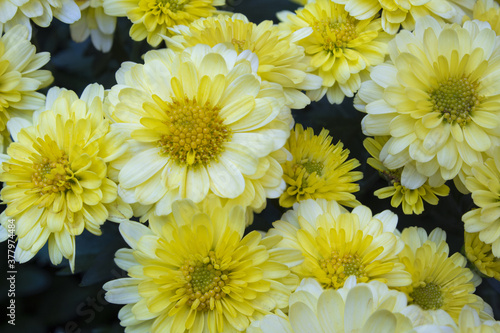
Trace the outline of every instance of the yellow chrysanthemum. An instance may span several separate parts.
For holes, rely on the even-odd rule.
[[[368,113],[362,121],[363,132],[369,136],[392,136],[383,148],[388,152],[382,163],[389,169],[397,169],[414,161],[417,171],[412,175],[429,177],[430,185],[436,187],[457,176],[464,178],[463,170],[474,163],[482,161],[482,153],[494,146],[500,145],[500,109],[496,105],[500,95],[497,72],[500,68],[500,62],[496,61],[500,50],[500,44],[495,34],[486,23],[475,21],[465,22],[463,28],[455,24],[442,26],[432,18],[428,17],[417,20],[415,32],[401,31],[390,44],[390,61],[375,67],[371,73],[371,81],[364,82],[355,100],[355,108]]]
[[[399,262],[397,255],[404,245],[394,233],[398,217],[388,210],[373,216],[369,208],[361,205],[354,208],[351,213],[334,201],[327,201],[323,199],[313,200],[309,199],[301,202],[283,215],[282,220],[273,223],[274,228],[269,230],[269,235],[279,235],[284,238],[278,245],[282,247],[299,249],[303,254],[305,258],[304,262],[291,270],[302,278],[312,277],[319,281],[324,287],[337,289],[342,287],[346,279],[351,275],[355,275],[358,282],[367,282],[373,280],[381,281],[391,287],[399,287],[408,285],[411,281],[409,274],[404,271],[404,265]]]
[[[72,39],[76,42],[83,42],[90,36],[93,44],[96,49],[105,52],[109,52],[112,46],[114,33],[116,26],[116,17],[107,15],[104,12],[103,4],[105,0],[76,0],[77,3],[81,11],[81,18],[70,26],[70,31]]]
[[[472,194],[472,198],[475,204],[480,208],[475,208],[463,215],[462,219],[465,225],[466,232],[474,233],[478,232],[480,240],[491,245],[493,254],[500,258],[500,146],[492,151],[492,157],[490,157],[483,163],[477,163],[472,166],[471,171],[471,175],[466,178],[465,184],[467,188]]]
[[[363,143],[364,147],[370,154],[373,158],[368,158],[367,163],[379,172],[380,175],[388,182],[389,186],[377,190],[373,193],[380,199],[392,197],[391,205],[396,208],[402,204],[402,209],[405,214],[421,214],[424,209],[423,201],[435,206],[438,202],[437,196],[447,196],[449,193],[449,187],[444,184],[437,187],[430,186],[427,180],[417,188],[413,189],[403,185],[402,180],[402,175],[404,171],[409,172],[410,168],[400,168],[395,170],[391,170],[385,167],[381,161],[381,152],[384,145],[388,141],[389,137],[377,137],[373,138],[366,138]]]
[[[187,27],[179,26],[171,30],[176,35],[165,39],[167,46],[175,51],[181,51],[187,47],[195,46],[197,44],[206,44],[212,47],[220,43],[232,43],[238,53],[251,51],[256,54],[259,60],[258,74],[264,80],[277,83],[283,86],[288,106],[295,109],[301,109],[311,102],[300,90],[320,89],[322,82],[321,78],[308,73],[309,61],[304,54],[304,49],[296,44],[297,40],[303,37],[305,32],[301,31],[293,34],[282,31],[270,21],[264,21],[257,25],[251,22],[242,14],[235,14],[231,17],[223,15],[197,20]]]
[[[353,276],[346,281],[345,287],[338,290],[323,290],[315,279],[304,279],[294,293],[290,297],[289,304],[289,315],[268,315],[258,321],[253,322],[246,332],[251,333],[339,333],[370,332],[399,333],[414,332],[412,323],[406,316],[401,313],[407,309],[407,302],[404,294],[395,290],[391,290],[384,284],[378,281],[371,281],[367,283],[357,283]],[[429,325],[426,332],[430,332],[438,327]]]
[[[286,308],[290,294],[298,285],[298,277],[290,273],[286,263],[301,260],[300,252],[292,249],[270,249],[279,241],[280,237],[261,238],[261,234],[255,230],[243,237],[245,225],[244,209],[240,206],[205,206],[205,210],[201,210],[189,200],[179,200],[174,203],[172,213],[163,219],[162,223],[153,224],[151,229],[133,221],[120,224],[120,231],[132,249],[120,249],[116,255],[116,262],[119,267],[127,271],[130,277],[111,281],[105,284],[106,298],[109,302],[125,305],[118,314],[122,325],[135,332],[187,332],[194,333],[237,332],[244,331],[251,322],[276,309]]]
[[[382,26],[385,31],[391,34],[396,34],[399,30],[401,26],[408,31],[414,30],[416,21],[423,17],[430,16],[442,23],[447,22],[451,22],[460,23],[465,15],[470,16],[475,0],[426,0],[418,1],[388,0],[338,0],[337,2],[345,5],[348,12],[354,17],[361,20],[373,17],[382,11]]]
[[[53,88],[48,92],[46,110],[40,114],[34,125],[22,129],[13,135],[17,141],[11,144],[7,151],[10,159],[2,164],[3,171],[0,175],[0,180],[6,183],[0,194],[7,207],[0,217],[2,225],[6,229],[9,218],[14,218],[18,240],[15,257],[18,262],[25,262],[32,258],[48,240],[50,260],[55,264],[60,263],[63,257],[69,259],[73,270],[75,257],[75,237],[79,235],[86,229],[97,236],[101,234],[100,227],[107,219],[118,222],[131,217],[131,209],[117,198],[117,185],[107,177],[107,163],[125,151],[124,138],[116,133],[110,133],[109,121],[103,119],[102,104],[104,88],[96,84],[86,88],[80,99],[74,92]]]
[[[297,10],[295,14],[288,12],[277,13],[282,22],[280,27],[285,30],[296,31],[307,27],[311,32],[308,36],[297,41],[298,45],[304,47],[306,55],[311,56],[310,64],[315,71],[311,72],[323,78],[323,86],[318,89],[308,91],[308,96],[313,100],[319,100],[326,94],[330,103],[341,103],[345,96],[352,97],[359,88],[362,81],[367,78],[370,68],[383,62],[387,53],[387,44],[392,37],[382,30],[380,19],[368,18],[360,21],[350,16],[343,6],[330,0],[319,0],[309,3],[302,9]]]
[[[480,311],[484,309],[484,302],[480,297],[474,294],[475,289],[473,273],[466,267],[467,261],[461,254],[455,253],[450,257],[445,232],[437,227],[428,236],[424,228],[411,227],[403,230],[401,238],[406,244],[404,248],[399,254],[400,261],[406,266],[406,270],[411,274],[412,281],[410,285],[399,289],[407,294],[410,304],[415,304],[426,310],[436,310],[441,309],[445,311],[457,322],[462,307],[468,305]]]
[[[31,118],[33,111],[43,106],[45,99],[44,95],[35,91],[49,85],[53,80],[50,71],[38,69],[47,64],[51,55],[47,52],[36,53],[36,47],[29,42],[29,33],[27,28],[18,24],[17,26],[11,29],[0,38],[0,131],[6,130],[6,122],[12,117],[21,117],[27,119]]]
[[[113,87],[108,96],[109,113],[116,122],[116,130],[130,135],[130,149],[120,160],[113,164],[119,172],[120,194],[129,203],[137,202],[143,205],[155,205],[154,212],[157,216],[170,214],[172,202],[181,198],[187,198],[200,203],[210,192],[256,210],[263,209],[267,197],[278,198],[285,186],[279,161],[283,155],[280,151],[290,134],[291,110],[285,106],[285,100],[281,86],[260,80],[255,71],[258,65],[257,57],[250,53],[245,56],[221,44],[213,48],[201,44],[180,53],[167,49],[148,52],[145,56],[145,65],[125,63],[117,74],[118,85]]]
[[[41,27],[48,27],[54,17],[65,23],[70,24],[80,19],[80,11],[77,4],[72,0],[25,0],[21,1],[11,0],[0,0],[0,31],[7,31],[11,29],[16,25],[20,24],[24,26],[28,29],[28,40],[30,40],[32,31],[31,21]]]
[[[138,41],[146,39],[149,44],[156,47],[162,42],[162,35],[170,35],[168,28],[178,25],[188,25],[192,22],[200,18],[212,16],[217,12],[215,6],[221,6],[225,4],[225,0],[139,0],[135,1],[123,0],[106,0],[104,3],[104,10],[107,15],[121,17],[127,17],[133,24],[130,30],[130,35],[133,40]]]
[[[494,256],[491,249],[491,245],[485,243],[480,240],[478,233],[471,233],[465,232],[464,250],[467,258],[470,262],[479,272],[485,276],[494,278],[500,281],[500,258]]]
[[[283,178],[287,184],[287,188],[280,197],[279,203],[283,207],[292,207],[293,203],[309,199],[319,199],[336,200],[339,204],[350,207],[354,207],[360,204],[352,193],[359,191],[359,185],[354,182],[364,177],[360,171],[351,171],[360,165],[357,159],[347,160],[350,151],[343,148],[342,142],[332,145],[332,137],[328,135],[329,131],[324,128],[317,137],[312,128],[303,129],[302,125],[297,124],[285,146],[292,156],[292,161],[285,161],[282,165],[284,171]]]
[[[475,3],[473,8],[472,19],[488,22],[493,30],[495,31],[497,35],[500,35],[500,6],[498,2],[494,0],[477,0]]]

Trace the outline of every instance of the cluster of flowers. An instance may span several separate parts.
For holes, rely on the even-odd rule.
[[[15,257],[20,263],[30,260],[47,242],[51,262],[58,265],[65,257],[75,268],[75,238],[85,230],[99,236],[104,221],[120,222],[120,232],[130,247],[116,252],[116,264],[130,276],[105,283],[107,301],[124,305],[118,316],[128,332],[358,332],[464,332],[470,329],[500,332],[500,323],[493,320],[491,308],[474,291],[482,278],[467,267],[467,259],[458,252],[450,255],[445,232],[438,228],[429,233],[417,226],[397,231],[397,216],[388,210],[375,215],[352,194],[359,190],[359,164],[340,143],[334,144],[326,129],[318,135],[294,122],[291,112],[325,96],[333,105],[353,96],[355,108],[366,114],[360,126],[368,137],[363,144],[372,157],[368,161],[390,184],[374,193],[380,198],[392,197],[391,204],[409,214],[421,214],[425,202],[435,205],[450,192],[445,182],[452,179],[460,192],[471,193],[477,207],[464,215],[466,256],[481,275],[500,279],[500,36],[500,7],[494,0],[427,1],[331,0],[309,1],[294,13],[279,12],[280,25],[267,21],[255,25],[242,15],[217,11],[223,0],[152,0],[24,1],[0,0],[0,77],[0,129],[2,136],[1,198],[8,208],[0,215],[0,237],[6,240],[8,219],[15,219],[17,242]],[[107,52],[111,47],[117,17],[126,16],[133,23],[129,36],[156,46],[165,41],[167,48],[146,52],[143,64],[124,62],[116,74],[117,84],[107,91],[99,83],[89,85],[80,96],[63,88],[51,87],[46,96],[36,91],[51,84],[51,72],[39,69],[49,61],[49,53],[38,53],[30,42],[31,22],[43,27],[49,25],[53,15],[71,26],[72,37],[79,42],[90,35],[95,47]],[[268,198],[279,198],[280,206],[291,209],[268,231],[244,233],[254,214],[264,210]]]

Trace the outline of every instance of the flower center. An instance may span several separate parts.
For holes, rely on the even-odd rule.
[[[246,40],[239,40],[235,38],[232,38],[231,42],[235,47],[239,55],[244,49],[245,51]]]
[[[213,310],[215,305],[215,301],[226,297],[226,285],[228,282],[228,271],[220,269],[220,260],[216,259],[214,251],[210,251],[209,255],[201,260],[186,260],[181,269],[186,281],[185,288],[185,292],[189,299],[186,304],[190,307],[194,307],[199,311],[204,311]]]
[[[33,164],[33,168],[35,171],[32,175],[32,182],[36,188],[38,188],[41,196],[47,194],[65,191],[71,187],[71,185],[68,180],[73,178],[73,174],[69,167],[69,163],[67,155],[61,151],[61,157],[56,160],[50,161],[47,157],[43,157],[42,162]]]
[[[319,176],[323,175],[322,174],[323,166],[324,168],[323,163],[312,160],[313,161],[308,160],[308,161],[302,164],[302,166],[306,169],[307,173],[312,174],[314,171]]]
[[[451,124],[456,123],[463,126],[471,121],[471,113],[480,102],[481,97],[478,95],[477,91],[478,83],[471,83],[467,77],[464,76],[460,78],[455,78],[451,77],[447,80],[439,84],[438,88],[434,89],[430,91],[430,100],[433,106],[433,112],[440,112],[446,121]]]
[[[414,289],[409,295],[413,299],[413,303],[418,305],[425,310],[433,310],[440,309],[443,305],[443,297],[439,286],[433,283],[428,283],[423,286],[420,286]]]
[[[329,282],[326,283],[327,287],[332,287],[336,289],[341,288],[348,277],[352,275],[356,276],[358,282],[368,282],[368,276],[364,269],[365,267],[357,254],[353,254],[347,253],[342,256],[336,251],[332,251],[330,257],[326,259],[321,259],[319,262],[321,268],[327,275]]]
[[[332,52],[340,48],[344,49],[350,41],[358,37],[356,30],[355,19],[348,15],[346,15],[338,20],[325,19],[319,20],[315,20],[311,27],[320,34],[323,40],[323,46],[324,50]]]
[[[158,8],[164,12],[168,10],[175,13],[184,9],[184,5],[183,0],[180,4],[178,0],[157,0],[156,4]]]
[[[180,164],[197,165],[201,164],[206,165],[211,161],[216,160],[219,154],[224,150],[223,145],[230,137],[230,132],[219,115],[220,108],[216,106],[212,107],[208,102],[203,105],[199,105],[195,99],[191,100],[187,98],[181,101],[175,100],[170,103],[161,103],[168,117],[167,130],[168,134],[163,135],[159,142],[162,152],[168,155]]]
[[[381,176],[387,181],[389,185],[393,185],[396,183],[400,183],[401,181],[402,169],[404,168],[398,168],[400,169],[392,170],[388,170],[380,171]]]

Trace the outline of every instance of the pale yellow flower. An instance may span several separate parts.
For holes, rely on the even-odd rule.
[[[107,163],[116,158],[125,151],[124,138],[118,133],[111,133],[109,121],[104,119],[102,108],[104,90],[102,86],[95,84],[87,87],[80,98],[73,92],[54,88],[49,91],[45,111],[40,113],[33,125],[24,128],[14,135],[16,141],[10,145],[7,151],[10,159],[2,163],[3,171],[0,175],[0,180],[6,183],[0,194],[7,207],[0,217],[2,225],[6,228],[10,218],[15,220],[15,230],[18,240],[14,258],[20,262],[25,262],[32,258],[48,240],[48,249],[52,263],[59,264],[63,257],[69,259],[72,271],[75,264],[75,238],[85,230],[97,235],[101,234],[100,226],[107,220],[118,222],[130,218],[132,213],[131,208],[117,197],[117,184],[107,178]]]
[[[301,261],[300,251],[283,248],[271,248],[280,240],[274,237],[262,238],[259,232],[253,231],[244,236],[245,220],[243,206],[206,205],[202,210],[189,200],[178,200],[173,205],[172,214],[164,217],[162,223],[152,224],[152,230],[137,222],[127,222],[120,224],[120,232],[132,249],[122,249],[117,252],[115,261],[119,267],[127,271],[130,277],[107,282],[103,288],[107,291],[106,298],[109,302],[124,305],[119,314],[121,325],[127,327],[127,331],[142,332],[184,332],[195,333],[236,332],[245,331],[251,321],[261,318],[272,311],[287,307],[290,294],[297,286],[299,281],[296,275],[291,274],[286,264],[290,261]]]
[[[497,35],[500,35],[500,6],[498,2],[494,0],[477,0],[475,3],[473,8],[472,19],[488,22],[493,30],[495,31]]]
[[[491,245],[485,243],[480,240],[478,233],[471,233],[465,232],[464,250],[467,258],[481,274],[488,277],[492,277],[500,281],[500,258],[494,256],[491,249]]]
[[[382,31],[380,18],[370,18],[358,20],[348,14],[344,6],[329,0],[319,0],[307,3],[304,8],[298,9],[295,14],[290,12],[278,12],[278,17],[282,22],[279,26],[285,30],[310,32],[308,36],[297,41],[298,45],[304,47],[306,55],[311,57],[310,64],[315,71],[311,72],[323,78],[323,84],[321,88],[308,91],[307,95],[313,100],[319,100],[326,94],[330,103],[340,104],[345,96],[352,97],[359,88],[362,81],[368,78],[369,68],[383,62],[387,53],[387,44],[391,36]]]
[[[127,17],[133,24],[130,30],[130,35],[133,40],[138,41],[146,39],[149,44],[156,47],[162,42],[162,35],[170,35],[168,28],[178,25],[188,25],[199,18],[212,16],[217,12],[215,6],[221,6],[225,4],[225,0],[139,0],[135,1],[125,0],[106,0],[104,3],[104,10],[107,15],[119,17]]]

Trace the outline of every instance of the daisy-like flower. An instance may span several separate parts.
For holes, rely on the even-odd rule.
[[[491,245],[493,254],[497,257],[500,257],[500,147],[496,147],[491,153],[492,156],[488,158],[484,163],[477,163],[472,166],[471,171],[471,175],[466,178],[465,184],[467,188],[472,194],[472,198],[475,204],[480,208],[475,208],[463,215],[462,219],[465,225],[465,231],[472,233],[479,233],[479,237],[481,241]]]
[[[302,260],[300,252],[292,249],[272,248],[280,237],[261,238],[260,232],[253,231],[243,237],[245,225],[244,208],[240,206],[205,206],[205,210],[201,210],[189,200],[179,200],[174,203],[172,213],[163,219],[163,223],[153,224],[151,229],[135,222],[120,223],[120,231],[132,249],[122,249],[117,252],[115,261],[119,267],[127,271],[130,277],[107,282],[103,288],[107,291],[106,298],[110,303],[126,304],[119,313],[122,326],[126,326],[128,331],[159,332],[195,332],[243,332],[253,320],[258,319],[274,310],[288,306],[288,298],[299,282],[297,276],[290,273],[286,263]]]
[[[54,17],[65,23],[70,24],[78,20],[81,16],[79,7],[74,0],[25,0],[21,1],[11,0],[0,0],[0,31],[7,31],[11,29],[16,25],[20,24],[24,26],[28,29],[28,40],[30,40],[32,31],[31,22],[41,27],[48,27]]]
[[[212,47],[220,43],[232,43],[238,53],[248,50],[256,54],[259,59],[259,67],[257,71],[260,77],[264,80],[277,83],[283,86],[288,106],[295,109],[303,109],[311,100],[299,90],[315,90],[321,87],[322,81],[320,77],[307,73],[310,61],[305,57],[303,47],[297,45],[296,41],[308,34],[309,30],[305,29],[292,34],[281,30],[270,21],[264,21],[257,25],[251,22],[242,14],[234,14],[233,16],[221,15],[195,21],[189,26],[178,26],[170,30],[176,34],[165,39],[167,46],[175,51],[181,51],[186,48],[198,44],[206,44]]]
[[[251,333],[301,333],[305,332],[324,333],[378,332],[395,333],[414,332],[412,322],[402,313],[407,307],[407,300],[403,293],[390,289],[384,284],[378,281],[371,281],[367,283],[356,283],[355,277],[350,277],[343,288],[336,290],[323,290],[318,282],[313,279],[304,279],[294,293],[290,296],[289,305],[289,315],[268,315],[252,324],[246,332]],[[436,328],[435,326],[428,326],[427,329]]]
[[[497,35],[500,35],[500,7],[499,3],[494,0],[479,0],[475,2],[472,15],[472,19],[481,21],[488,22],[493,30],[495,31]]]
[[[296,31],[305,28],[313,29],[308,36],[297,41],[298,45],[304,47],[306,55],[311,56],[310,64],[315,71],[311,72],[323,78],[323,84],[321,88],[308,91],[308,96],[313,100],[319,100],[326,94],[330,103],[340,104],[345,96],[352,97],[359,88],[362,81],[368,77],[368,69],[383,62],[387,53],[387,44],[392,37],[382,30],[380,19],[367,18],[359,21],[353,17],[345,10],[343,5],[338,4],[330,0],[318,0],[309,3],[303,8],[297,10],[295,14],[286,11],[278,13],[278,17],[283,23],[279,26],[285,30]]]
[[[491,249],[491,245],[485,243],[480,240],[478,233],[471,233],[465,232],[465,237],[464,248],[465,254],[467,258],[481,274],[488,277],[492,277],[500,281],[500,258],[494,256]]]
[[[140,0],[136,1],[122,0],[106,0],[104,3],[104,10],[107,15],[119,17],[127,17],[133,24],[129,32],[132,39],[136,41],[140,41],[146,39],[149,44],[155,47],[161,43],[162,39],[162,35],[170,35],[168,28],[178,25],[188,25],[192,22],[200,18],[212,16],[217,12],[215,6],[221,6],[225,4],[225,0]]]
[[[35,91],[49,85],[53,80],[52,74],[47,70],[40,70],[50,59],[50,54],[47,52],[36,53],[36,47],[29,42],[29,33],[27,28],[21,25],[18,25],[4,34],[0,39],[0,131],[4,131],[8,120],[12,117],[19,117],[27,119],[31,119],[33,111],[43,106],[45,99],[44,95]]]
[[[278,245],[282,247],[299,249],[305,257],[305,262],[291,269],[301,278],[312,277],[319,281],[323,287],[337,289],[342,287],[349,276],[354,275],[358,282],[367,282],[373,280],[381,281],[391,287],[400,287],[408,285],[411,281],[410,274],[404,271],[404,265],[399,262],[398,255],[404,245],[400,239],[393,233],[397,223],[397,216],[388,210],[373,216],[369,208],[361,205],[354,208],[351,213],[334,201],[329,201],[322,199],[313,200],[309,199],[294,205],[294,209],[287,212],[283,215],[281,220],[274,223],[268,234],[282,236],[283,240]]]
[[[72,39],[76,42],[83,42],[90,36],[93,44],[96,49],[105,52],[109,52],[112,46],[114,33],[116,26],[116,17],[107,15],[104,12],[103,4],[105,0],[79,0],[77,3],[81,11],[81,18],[77,21],[70,25],[70,31]]]
[[[390,0],[386,1],[378,0],[338,0],[337,2],[345,5],[347,11],[354,17],[361,20],[376,16],[381,10],[382,26],[385,31],[391,34],[396,34],[399,30],[401,26],[407,30],[414,30],[416,21],[423,17],[429,16],[434,18],[441,23],[448,22],[460,23],[465,15],[470,16],[475,0],[434,0],[412,1]]]
[[[436,310],[441,309],[445,311],[457,322],[462,307],[468,305],[480,311],[484,310],[484,302],[479,296],[474,295],[475,285],[474,274],[466,267],[467,261],[461,254],[455,253],[450,257],[445,232],[437,227],[428,236],[424,228],[411,227],[403,230],[401,238],[406,244],[404,248],[399,254],[399,258],[411,275],[412,281],[410,285],[399,289],[407,294],[410,304],[416,304],[424,310]]]
[[[347,160],[350,151],[343,148],[342,142],[332,145],[332,137],[328,135],[329,131],[324,128],[317,137],[312,128],[303,129],[302,125],[297,124],[285,146],[292,156],[292,161],[285,161],[282,165],[284,171],[283,178],[287,184],[287,188],[280,197],[279,203],[283,207],[292,207],[293,203],[309,199],[319,199],[336,200],[339,204],[350,207],[354,207],[360,204],[352,193],[359,191],[359,185],[354,182],[364,177],[360,171],[351,171],[360,165],[357,159]]]
[[[179,53],[167,49],[148,52],[145,56],[145,65],[125,63],[117,74],[118,85],[114,86],[108,96],[109,113],[116,122],[116,130],[130,135],[130,149],[120,160],[113,164],[119,172],[120,193],[127,202],[154,206],[156,216],[170,214],[172,202],[181,198],[188,198],[198,203],[210,193],[262,210],[267,197],[279,197],[284,189],[283,172],[277,158],[289,135],[291,116],[290,109],[285,106],[285,99],[280,85],[261,81],[256,72],[258,61],[254,54],[247,52],[239,54],[234,50],[221,44],[213,48],[206,45],[198,45]]]
[[[61,263],[63,257],[69,259],[72,271],[74,269],[75,251],[75,237],[79,235],[86,229],[96,235],[101,235],[100,226],[107,220],[118,222],[131,217],[131,208],[117,197],[117,184],[107,178],[107,163],[123,153],[126,148],[124,144],[125,138],[116,133],[110,133],[108,120],[104,120],[102,105],[104,94],[104,88],[96,84],[87,87],[80,98],[73,92],[54,88],[49,91],[45,108],[33,125],[22,129],[17,133],[12,133],[15,140],[6,151],[11,159],[2,163],[3,171],[0,175],[0,180],[6,184],[0,193],[3,202],[7,207],[0,217],[2,225],[6,229],[9,218],[14,218],[18,240],[14,258],[20,262],[25,262],[32,258],[48,240],[50,260],[55,264]]]
[[[438,202],[438,196],[447,196],[449,193],[449,187],[444,184],[433,188],[425,178],[421,185],[414,189],[409,188],[403,185],[403,172],[416,172],[412,164],[408,165],[404,168],[399,168],[395,170],[391,170],[385,167],[381,160],[382,159],[381,152],[383,147],[390,137],[384,137],[366,138],[363,143],[365,149],[369,152],[372,157],[367,159],[367,163],[379,172],[380,175],[387,181],[389,186],[379,189],[373,193],[380,199],[391,198],[391,205],[396,208],[402,205],[403,212],[406,214],[421,214],[424,209],[423,201],[435,206]]]
[[[463,27],[448,24],[441,26],[435,19],[429,17],[418,20],[414,32],[401,31],[390,44],[390,61],[375,67],[370,74],[372,80],[364,82],[355,100],[355,108],[368,113],[362,120],[363,132],[369,136],[392,136],[386,144],[387,156],[381,161],[389,169],[399,169],[414,160],[417,172],[413,172],[408,184],[413,188],[422,176],[430,177],[430,186],[437,186],[459,175],[463,181],[463,170],[476,162],[482,161],[482,153],[492,147],[500,145],[500,109],[496,107],[496,101],[500,96],[500,87],[496,73],[500,68],[500,63],[496,61],[500,51],[499,39],[486,23],[475,21],[465,22]]]

